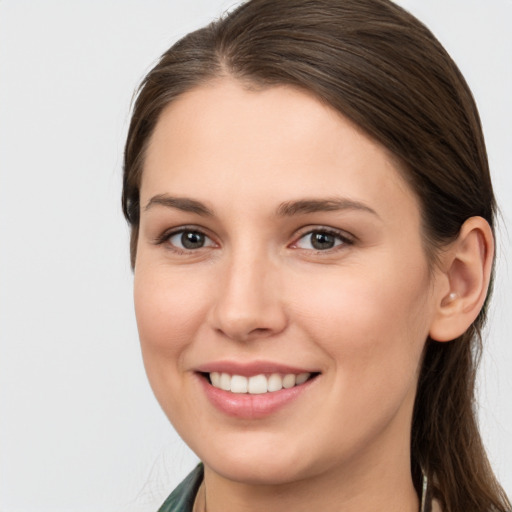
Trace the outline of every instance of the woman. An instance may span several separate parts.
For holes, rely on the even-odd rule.
[[[510,503],[494,477],[480,439],[473,407],[475,370],[494,260],[493,232],[495,205],[478,113],[463,77],[442,47],[422,24],[388,0],[252,0],[205,28],[189,34],[167,51],[141,84],[126,143],[123,208],[132,230],[131,253],[135,274],[135,306],[145,366],[153,391],[175,428],[203,462],[163,504],[161,511],[295,510],[352,511],[442,510],[446,512],[510,510]]]

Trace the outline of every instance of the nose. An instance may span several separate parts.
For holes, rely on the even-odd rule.
[[[287,324],[287,317],[282,297],[279,268],[266,257],[253,254],[239,254],[227,261],[223,270],[222,277],[218,282],[218,287],[213,294],[215,298],[210,313],[210,324],[219,333],[228,338],[243,342],[273,336],[283,331]]]

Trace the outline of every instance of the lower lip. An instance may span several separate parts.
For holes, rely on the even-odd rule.
[[[243,419],[255,419],[267,417],[295,401],[302,393],[309,389],[311,385],[318,377],[309,380],[305,383],[291,388],[278,391],[260,394],[238,394],[216,388],[209,383],[202,375],[197,375],[200,381],[207,397],[214,406],[222,412],[230,416]]]

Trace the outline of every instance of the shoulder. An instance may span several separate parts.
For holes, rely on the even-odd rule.
[[[192,512],[195,498],[200,485],[203,479],[204,471],[202,463],[198,465],[174,490],[158,510],[158,512]]]

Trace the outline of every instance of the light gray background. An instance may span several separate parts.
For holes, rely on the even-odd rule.
[[[184,447],[158,407],[147,384],[140,357],[131,298],[132,279],[128,259],[128,231],[120,212],[121,154],[133,89],[157,57],[178,37],[202,25],[232,5],[235,0],[140,0],[38,1],[0,0],[0,512],[121,512],[153,512],[172,488],[192,467],[196,458]],[[430,26],[460,66],[474,92],[482,117],[496,191],[506,225],[512,226],[512,66],[512,0],[403,0],[399,1]],[[498,277],[480,384],[482,430],[493,464],[508,493],[512,494],[512,320],[511,237],[500,229]]]

